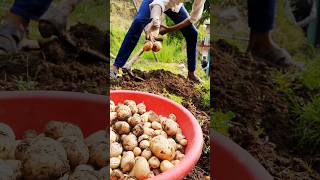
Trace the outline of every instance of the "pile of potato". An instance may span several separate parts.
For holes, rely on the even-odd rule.
[[[85,139],[81,130],[78,126],[70,123],[57,121],[49,121],[46,125],[43,133],[39,134],[34,130],[29,130],[24,132],[23,139],[17,141],[13,130],[7,125],[0,122],[0,180],[7,180],[23,179],[28,180],[50,180],[54,179],[61,180],[103,180],[109,178],[109,154],[107,153],[109,149],[106,130],[102,130],[94,133]]]
[[[140,180],[150,178],[158,175],[177,165],[184,157],[184,151],[187,141],[176,121],[176,116],[170,113],[169,117],[164,117],[152,111],[148,111],[144,103],[136,104],[136,102],[131,100],[125,100],[124,102],[117,105],[112,101],[110,101],[110,117],[111,121],[110,132],[110,180],[135,179]]]

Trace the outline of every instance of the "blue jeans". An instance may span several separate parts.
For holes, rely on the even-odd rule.
[[[249,27],[253,30],[257,32],[266,32],[271,31],[274,27],[275,21],[275,17],[276,1],[274,0],[249,0],[247,1],[248,5],[248,19]]]
[[[119,67],[123,67],[137,44],[142,32],[144,28],[150,21],[150,11],[149,4],[154,0],[143,0],[137,15],[131,25],[124,39],[114,63],[115,66]],[[197,30],[193,24],[180,30],[187,42],[187,47],[188,69],[190,71],[195,71],[196,67],[196,63],[197,45],[198,34]],[[183,6],[178,13],[169,10],[164,13],[173,20],[177,24],[188,18],[188,12]]]
[[[15,1],[11,9],[11,12],[22,17],[27,20],[33,19],[31,20],[37,20],[46,12],[50,5],[52,1],[53,0],[15,0]]]

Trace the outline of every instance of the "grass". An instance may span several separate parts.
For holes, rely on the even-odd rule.
[[[201,98],[201,104],[204,108],[209,109],[210,107],[210,81],[206,81],[202,84],[199,84],[195,85],[195,91],[200,94]]]
[[[211,113],[211,128],[212,128],[218,132],[226,136],[230,135],[229,134],[229,129],[230,127],[228,123],[230,121],[237,116],[232,112],[222,113],[224,112],[218,111],[214,111],[212,108]]]
[[[314,99],[303,107],[302,106],[301,112],[297,120],[295,129],[295,133],[296,141],[297,141],[296,148],[299,150],[307,150],[311,152],[315,151],[320,149],[320,97],[315,97]]]
[[[183,100],[184,101],[183,97],[172,94],[171,94],[165,89],[163,89],[163,91],[162,95],[174,101],[179,104],[182,104]]]

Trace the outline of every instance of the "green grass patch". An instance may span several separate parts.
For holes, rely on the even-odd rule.
[[[182,104],[183,100],[184,101],[183,97],[172,94],[171,94],[165,89],[163,89],[163,91],[162,95],[178,103],[178,104]]]
[[[230,126],[229,126],[228,122],[236,117],[236,115],[232,112],[228,111],[230,112],[225,113],[218,111],[214,111],[212,108],[211,113],[211,128],[212,128],[218,132],[226,136],[229,136],[229,130]]]
[[[210,107],[210,81],[206,81],[202,84],[199,84],[195,85],[195,91],[200,94],[201,98],[201,104],[204,108],[209,109]]]
[[[307,150],[312,152],[320,149],[320,97],[316,97],[309,103],[304,106],[301,110],[301,112],[297,120],[296,125],[295,132],[296,142],[297,140],[296,148],[299,150]]]

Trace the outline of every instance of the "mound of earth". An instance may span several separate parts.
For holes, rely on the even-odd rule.
[[[55,38],[45,42],[40,42],[40,49],[32,51],[23,51],[17,54],[0,57],[0,90],[50,90],[69,91],[86,92],[105,95],[108,91],[108,83],[109,65],[107,61],[103,62],[95,57],[80,52],[73,48],[67,43],[57,38]],[[71,27],[69,33],[78,46],[91,49],[104,55],[109,48],[108,44],[109,40],[107,33],[102,32],[98,29],[96,27],[85,24],[78,24]]]
[[[185,179],[192,179],[196,180],[201,179],[205,179],[206,176],[209,176],[210,169],[209,162],[210,164],[209,157],[210,148],[209,135],[209,126],[210,122],[209,109],[203,108],[201,104],[200,94],[195,91],[194,88],[195,84],[189,81],[183,76],[174,74],[170,72],[163,70],[155,70],[148,72],[141,71],[137,70],[133,70],[134,77],[130,76],[129,74],[125,73],[122,78],[116,81],[111,81],[111,89],[115,90],[118,89],[129,90],[133,90],[142,91],[162,95],[169,93],[183,98],[183,102],[182,105],[188,109],[197,119],[203,131],[205,144],[204,146],[202,155],[196,166],[190,174]]]
[[[294,144],[292,136],[293,126],[291,119],[291,105],[284,94],[276,90],[272,76],[276,67],[269,63],[262,60],[254,59],[246,54],[239,51],[236,47],[232,46],[224,41],[220,40],[214,43],[212,50],[214,60],[212,61],[211,88],[212,108],[224,112],[233,111],[237,116],[231,120],[229,132],[231,138],[250,153],[273,175],[275,179],[320,179],[320,172],[313,167],[309,165],[309,159],[295,153],[291,149]]]

